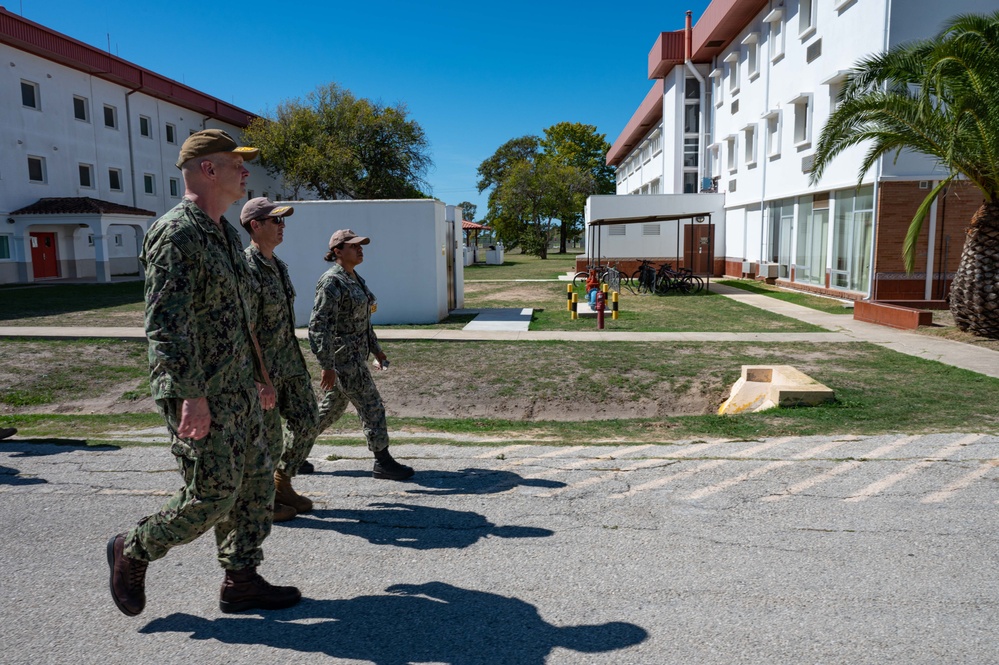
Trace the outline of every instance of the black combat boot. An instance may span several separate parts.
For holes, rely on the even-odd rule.
[[[146,600],[144,589],[145,574],[148,566],[148,562],[131,558],[124,554],[125,534],[118,534],[109,540],[107,546],[107,557],[110,569],[110,589],[113,600],[120,611],[129,616],[136,616],[143,611]]]
[[[227,570],[220,594],[220,608],[222,612],[229,613],[239,612],[251,609],[281,609],[293,606],[301,600],[301,593],[296,587],[271,585],[259,575],[254,567],[235,571]]]
[[[373,478],[379,479],[400,480],[405,480],[413,476],[415,472],[411,467],[401,464],[394,459],[387,448],[374,452],[375,458],[373,469]]]

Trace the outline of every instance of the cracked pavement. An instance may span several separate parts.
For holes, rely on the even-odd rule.
[[[999,662],[996,504],[999,499],[999,437],[965,433],[911,436],[774,438],[755,441],[701,441],[664,445],[553,447],[525,445],[393,445],[393,452],[418,470],[411,482],[373,481],[366,451],[356,445],[317,445],[311,456],[318,472],[295,479],[295,486],[317,504],[313,513],[276,526],[266,544],[262,574],[274,583],[299,585],[306,599],[294,609],[223,616],[216,605],[220,579],[210,534],[149,565],[145,613],[130,619],[117,611],[108,596],[105,540],[157,507],[180,483],[166,447],[104,447],[9,440],[0,443],[0,508],[4,597],[0,633],[5,663],[261,663],[770,663]]]

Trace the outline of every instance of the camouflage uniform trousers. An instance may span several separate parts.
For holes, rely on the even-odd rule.
[[[219,561],[223,569],[234,570],[255,567],[263,560],[262,543],[271,531],[274,493],[273,470],[280,448],[270,450],[262,436],[262,413],[256,391],[251,389],[244,392],[215,395],[207,397],[211,416],[210,433],[202,440],[180,439],[175,434],[180,419],[181,399],[156,400],[173,436],[171,450],[175,456],[186,485],[174,494],[157,513],[142,519],[126,536],[124,552],[127,556],[146,561],[153,561],[163,557],[173,547],[191,542],[214,527]]]
[[[345,364],[337,368],[337,384],[333,389],[326,392],[319,407],[319,433],[323,432],[343,415],[349,402],[354,405],[360,419],[369,450],[374,452],[387,448],[389,443],[384,405],[365,362]]]
[[[311,451],[319,431],[318,427],[319,417],[318,406],[309,374],[280,378],[273,383],[277,396],[276,408],[263,413],[264,437],[271,449],[283,450],[277,468],[285,472],[290,476],[294,476]],[[282,435],[282,419],[286,427]]]

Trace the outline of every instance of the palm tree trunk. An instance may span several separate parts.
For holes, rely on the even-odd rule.
[[[959,265],[950,290],[950,310],[959,329],[987,338],[999,339],[999,203],[984,203],[976,212],[971,221]]]

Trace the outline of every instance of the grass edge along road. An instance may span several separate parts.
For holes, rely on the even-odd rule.
[[[405,442],[480,443],[484,440],[544,443],[548,445],[647,442],[664,443],[697,439],[755,439],[764,437],[850,434],[915,433],[957,431],[989,433],[999,431],[999,405],[980,396],[999,393],[999,379],[906,355],[867,343],[820,344],[716,344],[623,343],[619,344],[530,342],[503,343],[462,343],[456,346],[427,341],[387,341],[387,352],[399,361],[392,366],[415,377],[432,375],[431,363],[455,363],[483,385],[514,385],[530,399],[546,399],[543,390],[535,390],[554,372],[551,366],[519,362],[518,348],[557,358],[569,352],[579,363],[573,371],[605,377],[604,383],[569,384],[561,398],[584,403],[592,391],[620,391],[625,399],[641,399],[641,392],[634,393],[607,369],[630,361],[641,370],[636,376],[649,373],[651,368],[643,363],[658,362],[661,375],[672,375],[670,388],[679,391],[698,389],[694,379],[710,382],[722,400],[744,364],[793,361],[836,392],[836,403],[818,407],[777,409],[757,414],[718,416],[714,414],[559,422],[505,419],[502,400],[496,402],[497,417],[389,417],[389,431],[406,433]],[[163,426],[158,414],[35,414],[22,413],[0,415],[0,426],[19,427],[19,438],[106,442],[126,432]],[[349,414],[326,433],[324,440],[342,435],[361,444],[356,416]],[[469,366],[477,355],[483,358],[481,366]],[[449,348],[464,353],[449,360]],[[42,383],[35,388],[41,393],[51,389]],[[115,378],[122,372],[103,372]],[[652,382],[644,390],[658,390]]]

